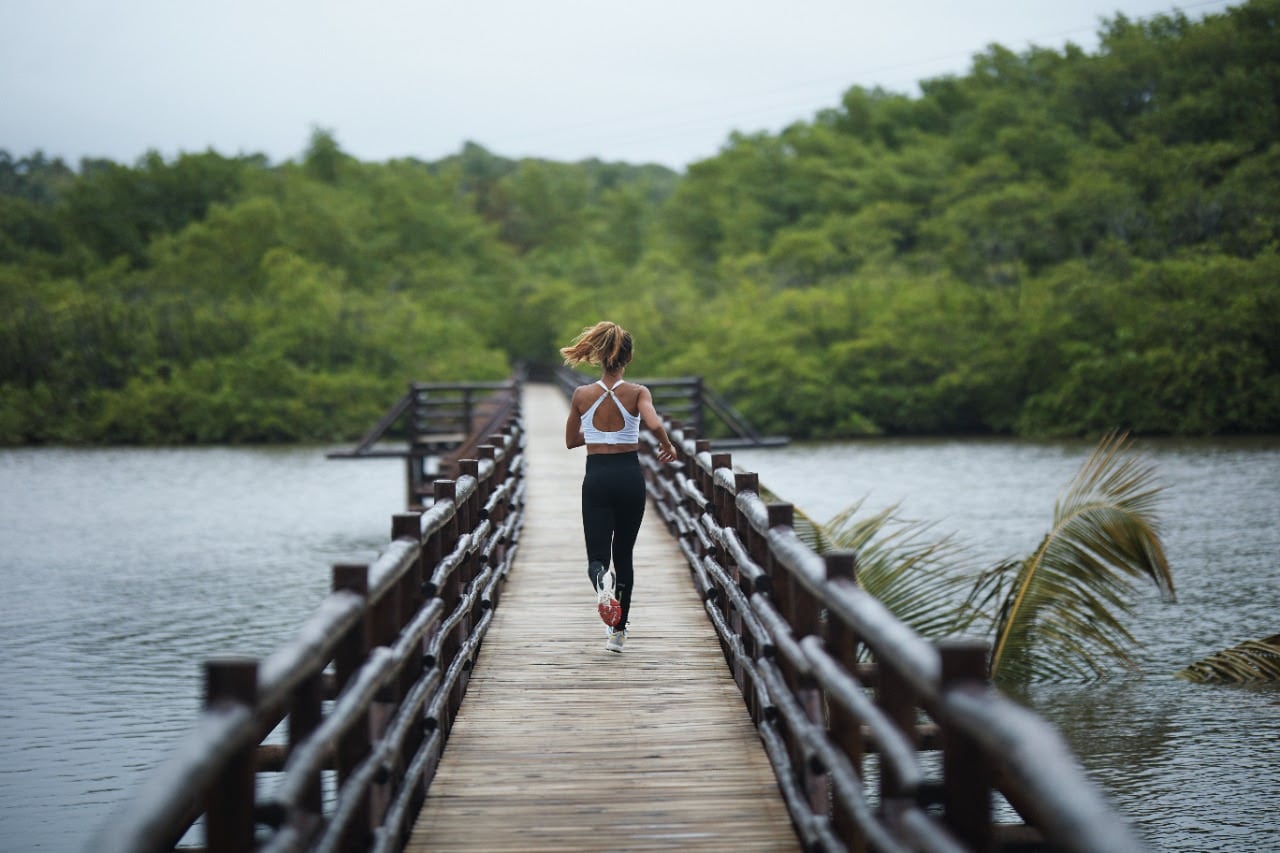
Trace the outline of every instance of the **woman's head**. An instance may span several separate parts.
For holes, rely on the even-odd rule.
[[[633,343],[631,334],[615,323],[608,321],[603,321],[584,329],[573,341],[570,345],[560,350],[566,365],[573,366],[584,362],[600,366],[607,372],[619,371],[631,361]]]

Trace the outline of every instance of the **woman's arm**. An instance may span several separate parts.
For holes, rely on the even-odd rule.
[[[586,444],[581,424],[581,415],[579,411],[579,393],[575,389],[571,402],[570,410],[566,424],[566,449],[573,449]]]
[[[660,462],[668,462],[676,459],[676,450],[669,438],[663,425],[662,419],[654,406],[651,393],[647,387],[640,385],[640,394],[638,400],[638,410],[644,425],[659,439],[659,447],[658,458]]]

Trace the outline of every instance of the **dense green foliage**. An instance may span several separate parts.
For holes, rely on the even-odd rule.
[[[1035,49],[1019,55],[995,45],[975,58],[968,74],[925,81],[919,98],[853,87],[838,105],[776,134],[733,135],[718,154],[678,175],[659,166],[504,160],[473,144],[441,162],[358,163],[322,130],[299,161],[273,166],[263,158],[187,153],[170,162],[150,153],[132,166],[88,160],[75,170],[37,154],[18,160],[0,152],[0,442],[254,441],[349,437],[360,432],[413,380],[503,377],[514,359],[548,360],[580,327],[609,316],[636,332],[638,375],[702,374],[764,431],[828,437],[870,433],[998,432],[1027,434],[1280,432],[1280,0],[1254,1],[1193,23],[1180,15],[1107,23],[1097,53]]]

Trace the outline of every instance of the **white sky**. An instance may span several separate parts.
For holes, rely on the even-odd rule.
[[[973,55],[994,42],[1020,53],[1032,45],[1058,49],[1069,41],[1093,52],[1100,20],[1122,13],[1133,20],[1179,9],[1193,19],[1240,4],[1240,0],[884,0],[451,0],[217,0],[0,0],[0,147],[16,157],[40,150],[74,164],[87,155],[130,164],[151,148],[167,156],[212,148],[224,154],[265,153],[274,163],[300,156],[315,125],[333,131],[343,150],[365,161],[410,156],[432,161],[456,152],[470,139],[503,156],[661,163],[677,169],[717,153],[732,132],[775,131],[838,104],[842,92],[855,85],[918,95],[917,80],[968,72]]]

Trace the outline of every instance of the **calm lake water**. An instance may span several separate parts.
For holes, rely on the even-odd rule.
[[[330,461],[315,447],[279,449],[0,450],[0,580],[5,590],[0,638],[0,851],[83,850],[91,833],[190,728],[201,705],[203,660],[226,654],[264,656],[293,634],[328,592],[332,563],[371,560],[389,539],[391,515],[404,507],[403,463],[398,460]]]
[[[327,593],[331,563],[371,560],[388,539],[391,515],[403,507],[403,469],[399,460],[330,461],[315,447],[279,449],[0,450],[0,578],[6,591],[0,643],[0,851],[83,850],[90,833],[168,753],[199,712],[202,661],[223,654],[264,655],[288,638]],[[1280,441],[1142,442],[1169,488],[1161,516],[1178,592],[1177,604],[1162,604],[1153,593],[1139,602],[1132,626],[1143,643],[1143,673],[1094,684],[1037,686],[1024,698],[1061,727],[1087,770],[1156,850],[1280,850],[1280,689],[1192,686],[1171,677],[1173,670],[1244,639],[1280,633]],[[820,520],[864,496],[868,510],[900,501],[904,515],[932,521],[970,546],[979,566],[1032,550],[1049,526],[1055,497],[1090,451],[1088,444],[999,441],[902,441],[898,440],[736,452],[733,461]]]

